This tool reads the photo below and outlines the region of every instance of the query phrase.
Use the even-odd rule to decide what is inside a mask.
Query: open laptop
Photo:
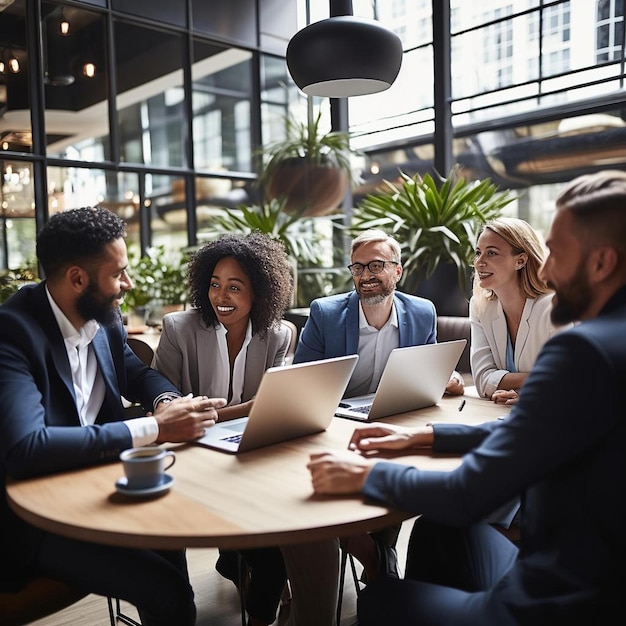
[[[392,349],[375,393],[343,399],[335,412],[337,416],[363,421],[370,421],[405,412],[419,409],[434,405],[439,401],[467,343],[466,339]]]
[[[305,363],[269,368],[264,374],[249,416],[219,423],[207,429],[204,436],[194,443],[230,453],[239,453],[323,431],[328,427],[334,415],[336,408],[344,393],[358,359],[358,354]]]

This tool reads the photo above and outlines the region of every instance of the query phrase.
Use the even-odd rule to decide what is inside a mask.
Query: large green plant
[[[402,184],[398,185],[387,181],[385,191],[368,195],[354,210],[351,231],[353,235],[368,228],[381,228],[396,237],[403,247],[404,269],[401,285],[406,289],[415,290],[416,283],[431,276],[440,264],[453,264],[457,269],[460,286],[465,287],[472,264],[478,231],[484,223],[500,215],[504,207],[516,198],[509,190],[500,190],[489,178],[475,181],[467,180],[461,175],[459,166],[455,166],[445,178],[440,176],[435,179],[430,174],[409,176],[401,171]]]
[[[125,295],[123,309],[127,310],[144,306],[154,303],[158,303],[162,305],[185,304],[187,297],[187,284],[186,279],[187,259],[184,254],[173,255],[168,253],[164,245],[158,245],[147,249],[145,254],[141,255],[138,246],[131,245],[128,250],[129,268],[129,275],[135,287]]]
[[[307,265],[321,263],[321,254],[319,237],[315,235],[312,218],[303,218],[297,213],[288,213],[284,211],[284,200],[272,200],[261,204],[252,206],[240,205],[234,209],[221,209],[219,214],[212,217],[211,226],[215,235],[226,233],[239,233],[246,234],[252,231],[260,231],[282,242],[288,255],[300,263]]]

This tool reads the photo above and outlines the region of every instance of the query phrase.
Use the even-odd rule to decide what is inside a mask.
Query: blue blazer
[[[484,623],[524,625],[610,623],[607,613],[621,605],[626,547],[624,524],[626,508],[626,411],[622,397],[626,375],[626,286],[615,294],[597,317],[555,334],[543,347],[507,420],[490,422],[479,429],[444,425],[435,428],[435,449],[444,452],[462,452],[475,445],[458,469],[451,471],[427,471],[382,461],[374,466],[363,489],[366,496],[446,524],[463,525],[478,522],[497,507],[520,495],[523,503],[520,555],[507,574],[489,591],[491,618]]]
[[[27,571],[36,553],[40,532],[16,516],[8,507],[5,488],[7,476],[22,478],[52,473],[117,460],[121,451],[133,445],[128,427],[121,422],[125,417],[121,396],[131,401],[140,403],[148,410],[153,410],[153,400],[164,391],[180,394],[176,387],[160,374],[144,365],[128,346],[121,318],[113,324],[99,329],[93,340],[93,347],[105,384],[105,395],[102,407],[95,424],[84,427],[80,425],[70,367],[64,341],[46,295],[44,283],[24,287],[0,307],[0,479],[3,483],[0,504],[0,587],[18,583],[19,575]]]
[[[294,363],[305,362],[358,353],[359,331],[359,298],[357,292],[354,291],[312,300],[310,307],[310,314],[301,332],[295,354]],[[436,334],[437,318],[435,308],[432,302],[426,299],[396,291],[393,296],[398,318],[399,332],[399,347],[436,343]]]

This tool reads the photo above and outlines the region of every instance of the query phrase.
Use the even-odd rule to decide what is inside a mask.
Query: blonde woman
[[[525,220],[509,217],[500,217],[485,224],[479,235],[475,252],[473,296],[470,301],[471,341],[470,357],[473,380],[479,395],[504,404],[513,404],[543,344],[557,330],[550,320],[552,290],[538,275],[545,256],[545,249],[538,233]]]

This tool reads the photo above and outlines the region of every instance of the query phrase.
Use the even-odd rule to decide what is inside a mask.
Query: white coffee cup
[[[176,462],[175,452],[156,446],[143,447],[131,448],[123,451],[120,455],[120,460],[122,461],[127,480],[127,487],[130,489],[146,489],[155,487],[163,483],[165,476],[165,471],[171,467]]]

